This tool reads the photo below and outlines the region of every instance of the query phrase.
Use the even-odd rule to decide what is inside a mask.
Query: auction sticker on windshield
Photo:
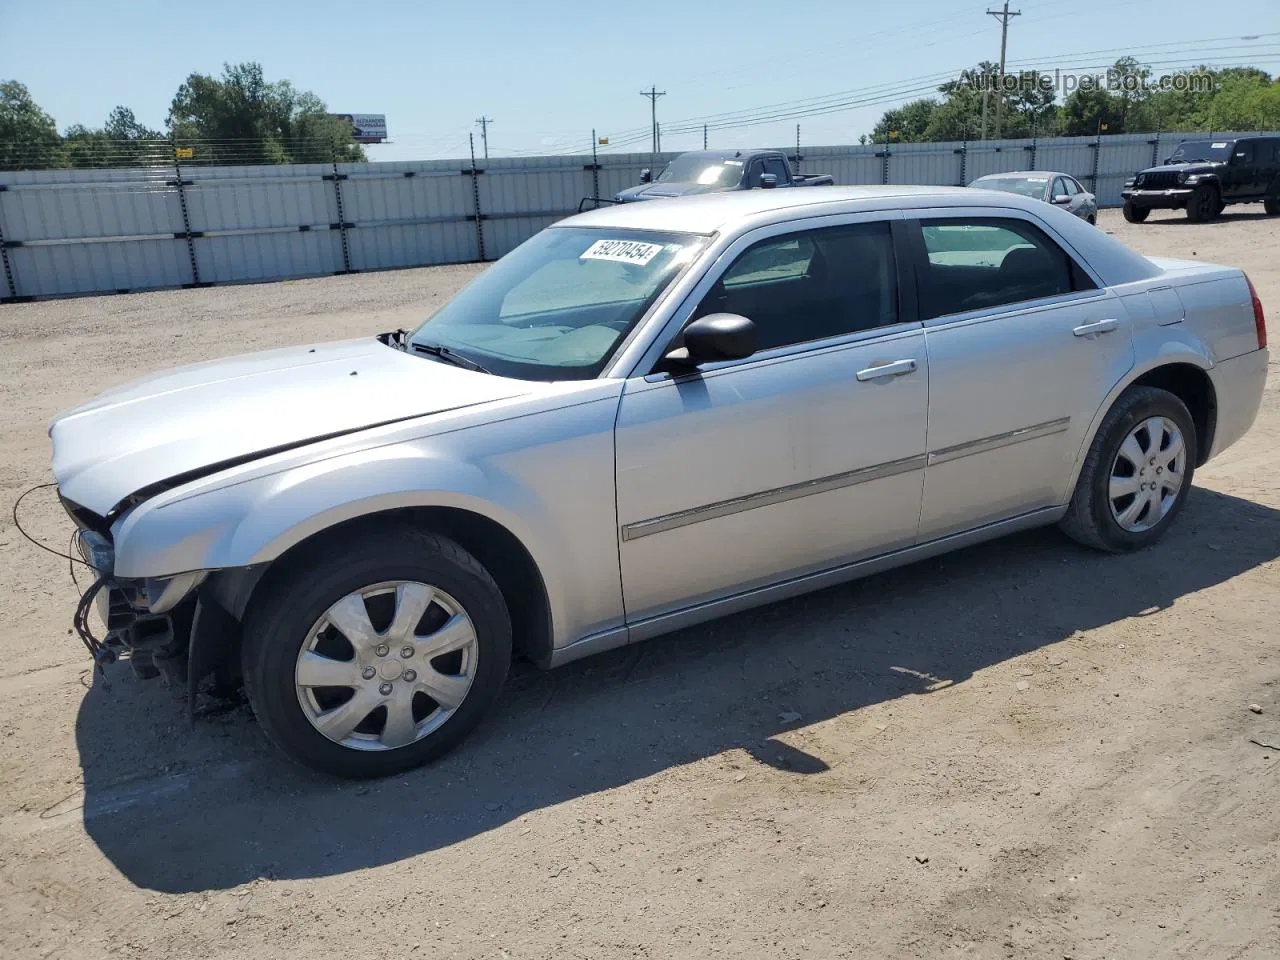
[[[617,239],[618,240],[598,240],[579,256],[579,260],[604,260],[628,263],[642,266],[648,264],[664,247],[660,244]]]

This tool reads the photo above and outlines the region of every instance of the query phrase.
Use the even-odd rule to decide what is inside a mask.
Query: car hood
[[[1162,165],[1142,170],[1139,175],[1156,173],[1177,172],[1188,174],[1202,174],[1214,172],[1220,170],[1225,164],[1209,161],[1198,161],[1193,163],[1172,164]]]
[[[175,368],[124,384],[57,416],[48,427],[53,446],[53,471],[64,497],[103,516],[133,492],[178,476],[364,428],[526,394],[538,385],[475,372],[390,347],[373,338],[271,350]]]
[[[615,199],[625,202],[654,199],[691,196],[724,191],[729,188],[713,185],[704,185],[692,183],[655,182],[625,189],[617,194]]]

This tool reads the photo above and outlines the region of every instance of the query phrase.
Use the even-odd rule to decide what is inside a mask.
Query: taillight
[[[1250,292],[1255,322],[1256,331],[1259,349],[1265,348],[1267,344],[1267,334],[1263,308],[1255,287],[1246,275],[1246,280]]]

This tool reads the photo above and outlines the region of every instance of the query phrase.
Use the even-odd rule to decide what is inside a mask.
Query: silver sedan
[[[162,372],[111,391],[57,417],[51,425],[53,473],[96,581],[76,610],[75,627],[102,665],[127,659],[142,676],[168,672],[196,687],[207,675],[242,684],[266,735],[296,761],[344,776],[380,776],[418,766],[458,744],[496,700],[514,654],[546,667],[1029,527],[1057,524],[1072,538],[1104,551],[1130,551],[1154,544],[1177,518],[1198,467],[1240,439],[1257,415],[1268,361],[1262,308],[1241,270],[1207,263],[1146,259],[1058,207],[1014,194],[955,188],[888,186],[802,191],[749,191],[598,210],[560,221],[494,264],[415,329],[328,344],[305,344]],[[96,602],[106,633],[86,618]]]
[[[1096,225],[1098,209],[1095,194],[1086,190],[1072,175],[1051,171],[1011,171],[1013,172],[991,174],[977,179],[970,183],[969,187],[1013,193],[1060,206],[1071,214]]]

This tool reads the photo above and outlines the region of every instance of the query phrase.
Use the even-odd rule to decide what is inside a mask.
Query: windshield
[[[740,181],[743,170],[743,162],[739,160],[710,160],[705,157],[678,157],[669,163],[657,178],[657,182],[689,183],[712,186],[734,186]]]
[[[981,179],[974,184],[978,187],[1012,193],[1036,199],[1043,197],[1048,178],[1002,177],[989,179]]]
[[[1172,164],[1211,161],[1225,162],[1231,158],[1234,141],[1193,141],[1180,144],[1171,156],[1168,162]]]
[[[639,230],[555,227],[543,230],[491,266],[413,332],[407,341],[410,348],[442,347],[496,375],[538,380],[590,379],[598,375],[621,342],[659,295],[705,246],[707,237]]]

